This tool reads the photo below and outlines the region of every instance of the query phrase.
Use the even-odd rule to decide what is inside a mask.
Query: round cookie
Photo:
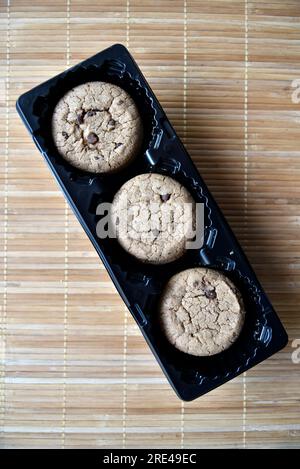
[[[163,291],[159,307],[160,324],[169,342],[181,351],[196,356],[208,356],[217,354],[229,348],[239,335],[243,326],[245,317],[245,310],[242,298],[239,292],[230,280],[222,274],[214,270],[202,268],[193,268],[178,273],[171,278]]]
[[[186,242],[193,236],[192,231],[194,225],[195,209],[195,203],[191,195],[180,183],[169,177],[159,174],[149,173],[136,176],[125,183],[116,194],[113,201],[111,213],[112,225],[116,232],[116,237],[123,248],[138,259],[146,263],[161,264],[171,262],[183,255],[186,249]]]
[[[143,134],[141,119],[134,101],[124,90],[117,86],[106,82],[95,81],[82,84],[72,89],[63,96],[55,107],[52,119],[52,133],[54,141],[59,152],[69,163],[79,169],[95,173],[106,173],[116,171],[127,165],[137,154],[141,146]]]

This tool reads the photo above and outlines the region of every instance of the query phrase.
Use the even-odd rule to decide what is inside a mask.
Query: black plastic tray
[[[287,335],[240,246],[157,100],[134,60],[124,46],[117,44],[99,53],[22,95],[17,102],[17,110],[62,189],[67,199],[98,253],[118,291],[136,321],[155,356],[178,396],[184,400],[192,400],[229,380],[270,356],[285,346],[287,342]],[[203,247],[198,250],[189,250],[181,259],[166,265],[149,265],[141,263],[128,254],[112,239],[100,240],[96,234],[96,208],[99,202],[111,201],[115,193],[124,182],[135,175],[151,171],[169,175],[184,184],[197,201],[205,204],[205,234]],[[144,143],[139,156],[123,171],[109,175],[97,175],[80,171],[69,165],[58,153],[51,137],[51,116],[56,103],[72,87],[91,80],[101,80],[117,84],[126,90],[136,102],[143,120],[144,128]],[[246,307],[246,318],[244,327],[239,338],[228,350],[212,357],[194,357],[176,350],[166,339],[160,329],[157,319],[157,306],[163,286],[173,274],[190,267],[205,266],[214,268],[225,273],[241,291]]]

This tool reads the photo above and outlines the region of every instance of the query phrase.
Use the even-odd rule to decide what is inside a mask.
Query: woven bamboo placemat
[[[300,1],[197,0],[63,0],[1,0],[0,34],[1,84],[0,94],[1,214],[1,306],[0,444],[1,448],[154,447],[300,447],[300,364],[292,362],[293,341],[300,338],[299,300],[300,263],[299,214],[300,190],[300,110],[295,80],[300,78]],[[238,378],[192,403],[181,403],[173,393],[78,223],[67,206],[40,154],[35,148],[15,111],[15,102],[19,94],[117,41],[126,44],[138,62],[231,224],[288,331],[291,341],[285,350]]]

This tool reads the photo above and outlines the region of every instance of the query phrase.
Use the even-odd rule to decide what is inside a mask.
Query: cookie
[[[123,248],[138,259],[146,263],[161,264],[173,261],[185,253],[187,240],[193,237],[191,233],[194,223],[195,212],[194,208],[195,204],[191,195],[180,183],[170,177],[151,173],[136,176],[125,183],[116,194],[113,201],[111,213],[112,225],[116,232],[116,237]]]
[[[159,314],[161,326],[169,342],[181,351],[196,356],[208,356],[218,354],[231,346],[239,335],[244,324],[245,310],[242,298],[238,290],[229,279],[219,272],[210,269],[200,268],[193,268],[178,273],[171,278],[163,291],[159,307]]]
[[[87,82],[72,89],[60,99],[55,108],[52,119],[52,133],[55,144],[62,157],[75,167],[79,169],[95,173],[106,173],[118,170],[127,165],[137,154],[141,147],[143,132],[141,120],[136,105],[130,96],[118,86],[108,83],[97,81],[95,82]]]

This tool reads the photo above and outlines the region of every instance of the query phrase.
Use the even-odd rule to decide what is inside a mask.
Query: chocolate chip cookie
[[[57,104],[54,111],[52,121],[52,132],[54,141],[59,152],[69,163],[79,169],[95,173],[106,173],[118,170],[127,165],[137,154],[141,147],[143,132],[141,120],[136,105],[130,96],[121,88],[112,84],[98,81],[96,82],[88,82],[71,89]]]
[[[218,354],[231,346],[240,334],[245,319],[245,310],[241,294],[229,279],[219,272],[210,269],[200,268],[193,268],[178,273],[171,278],[163,291],[159,307],[160,323],[168,341],[181,351],[196,356],[208,356]]]
[[[123,248],[138,259],[146,263],[161,264],[173,261],[185,253],[187,240],[192,238],[193,234],[195,211],[195,203],[192,197],[185,187],[171,177],[151,173],[136,176],[125,183],[116,194],[113,201],[111,215],[112,224],[116,232],[116,237]]]

